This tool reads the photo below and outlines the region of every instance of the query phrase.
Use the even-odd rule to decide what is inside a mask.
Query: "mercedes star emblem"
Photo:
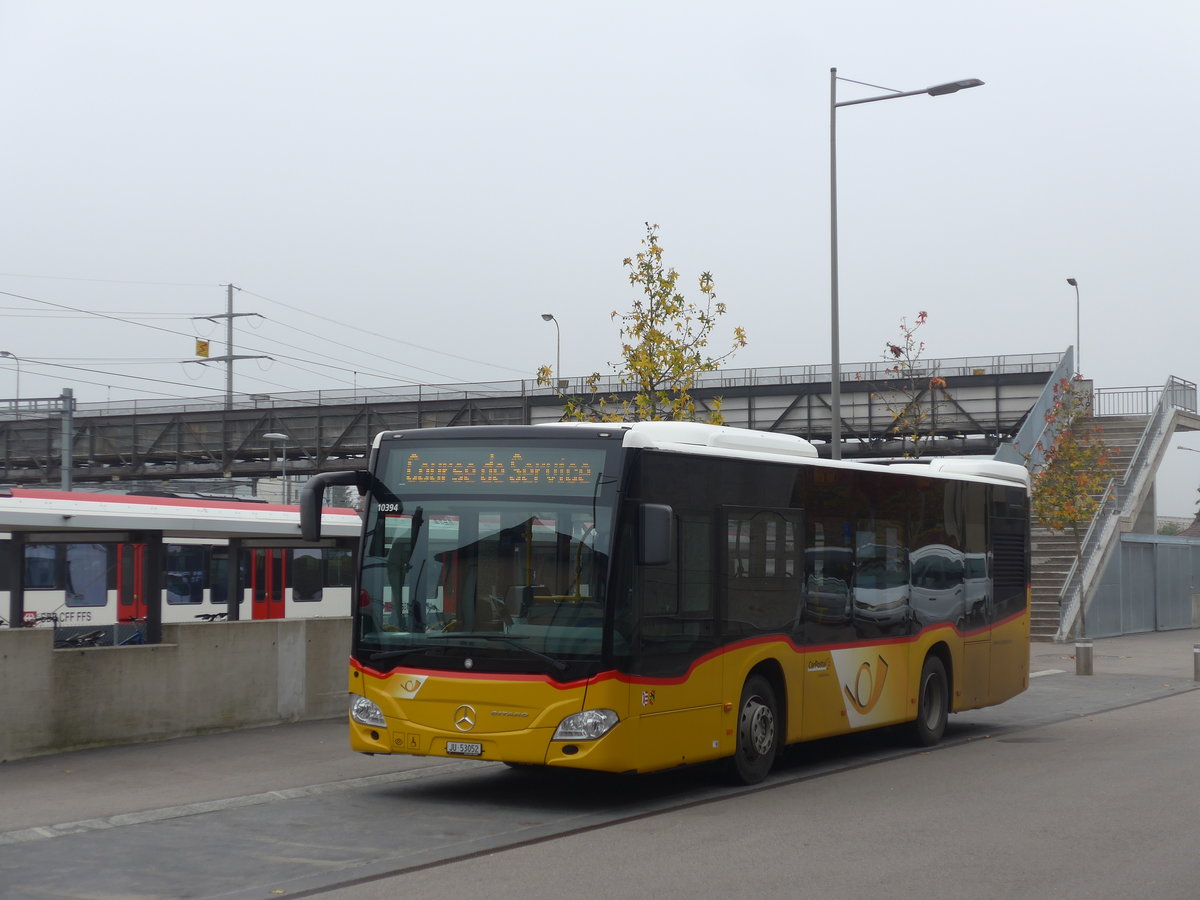
[[[453,722],[455,727],[460,731],[465,732],[471,731],[474,727],[476,723],[476,711],[470,705],[461,705],[455,710]]]

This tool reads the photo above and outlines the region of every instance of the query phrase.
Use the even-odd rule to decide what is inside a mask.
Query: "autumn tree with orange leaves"
[[[1054,402],[1045,417],[1053,438],[1048,448],[1039,442],[1038,449],[1045,455],[1042,463],[1032,476],[1032,512],[1046,528],[1054,532],[1068,533],[1074,538],[1077,567],[1082,561],[1083,540],[1089,525],[1103,501],[1110,476],[1108,468],[1112,453],[1102,440],[1102,429],[1091,420],[1091,394],[1082,388],[1081,383],[1062,378],[1054,389]],[[1086,635],[1085,609],[1080,604],[1077,637]]]

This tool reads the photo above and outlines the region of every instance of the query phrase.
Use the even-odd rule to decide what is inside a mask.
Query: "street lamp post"
[[[1071,277],[1066,279],[1068,284],[1075,288],[1076,302],[1076,329],[1075,364],[1076,376],[1079,377],[1081,370],[1080,319],[1080,297],[1078,283],[1076,278]]]
[[[2,350],[0,353],[0,357],[10,358],[14,361],[16,368],[16,393],[15,418],[20,419],[20,359],[10,351]]]
[[[546,314],[541,314],[541,318],[545,321],[554,323],[556,330],[556,356],[555,379],[560,385],[562,381],[561,362],[561,332],[559,324],[554,314]]]
[[[290,494],[287,473],[287,445],[288,435],[277,432],[263,434],[264,438],[271,441],[282,441],[281,464],[281,474],[283,490],[283,501],[284,505],[290,504]]]
[[[931,96],[939,96],[982,85],[982,81],[975,78],[946,83],[915,91],[893,91],[887,94],[853,100],[837,101],[837,84],[839,80],[859,84],[867,83],[837,78],[837,68],[831,68],[830,95],[830,161],[831,257],[831,413],[832,417],[831,438],[831,459],[841,459],[840,382],[841,377],[840,357],[838,274],[836,144],[836,110],[842,107],[924,94]],[[875,85],[865,85],[869,87],[879,87]]]

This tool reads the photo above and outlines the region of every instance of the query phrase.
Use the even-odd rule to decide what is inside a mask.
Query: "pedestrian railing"
[[[1109,480],[1101,502],[1084,536],[1081,552],[1069,571],[1060,594],[1060,623],[1056,640],[1065,640],[1074,628],[1082,606],[1091,595],[1101,573],[1101,567],[1118,534],[1122,520],[1132,521],[1141,498],[1152,482],[1154,463],[1172,432],[1172,421],[1175,409],[1196,412],[1196,384],[1171,376],[1163,387],[1153,390],[1138,388],[1114,389],[1105,393],[1111,398],[1120,398],[1118,403],[1110,403],[1107,408],[1132,408],[1135,397],[1139,403],[1153,394],[1156,403],[1148,410],[1149,418],[1138,444],[1122,476]],[[1109,412],[1108,415],[1137,415],[1132,412]]]

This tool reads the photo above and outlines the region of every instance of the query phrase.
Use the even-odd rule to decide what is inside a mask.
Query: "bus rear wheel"
[[[732,759],[731,772],[737,782],[748,785],[758,783],[766,777],[773,765],[777,754],[779,739],[779,722],[775,695],[770,683],[762,676],[752,675],[743,686],[739,707],[735,752]]]
[[[949,687],[945,668],[941,659],[931,655],[925,660],[918,689],[917,717],[912,726],[912,735],[919,746],[932,746],[940,741],[946,728],[949,706]]]

